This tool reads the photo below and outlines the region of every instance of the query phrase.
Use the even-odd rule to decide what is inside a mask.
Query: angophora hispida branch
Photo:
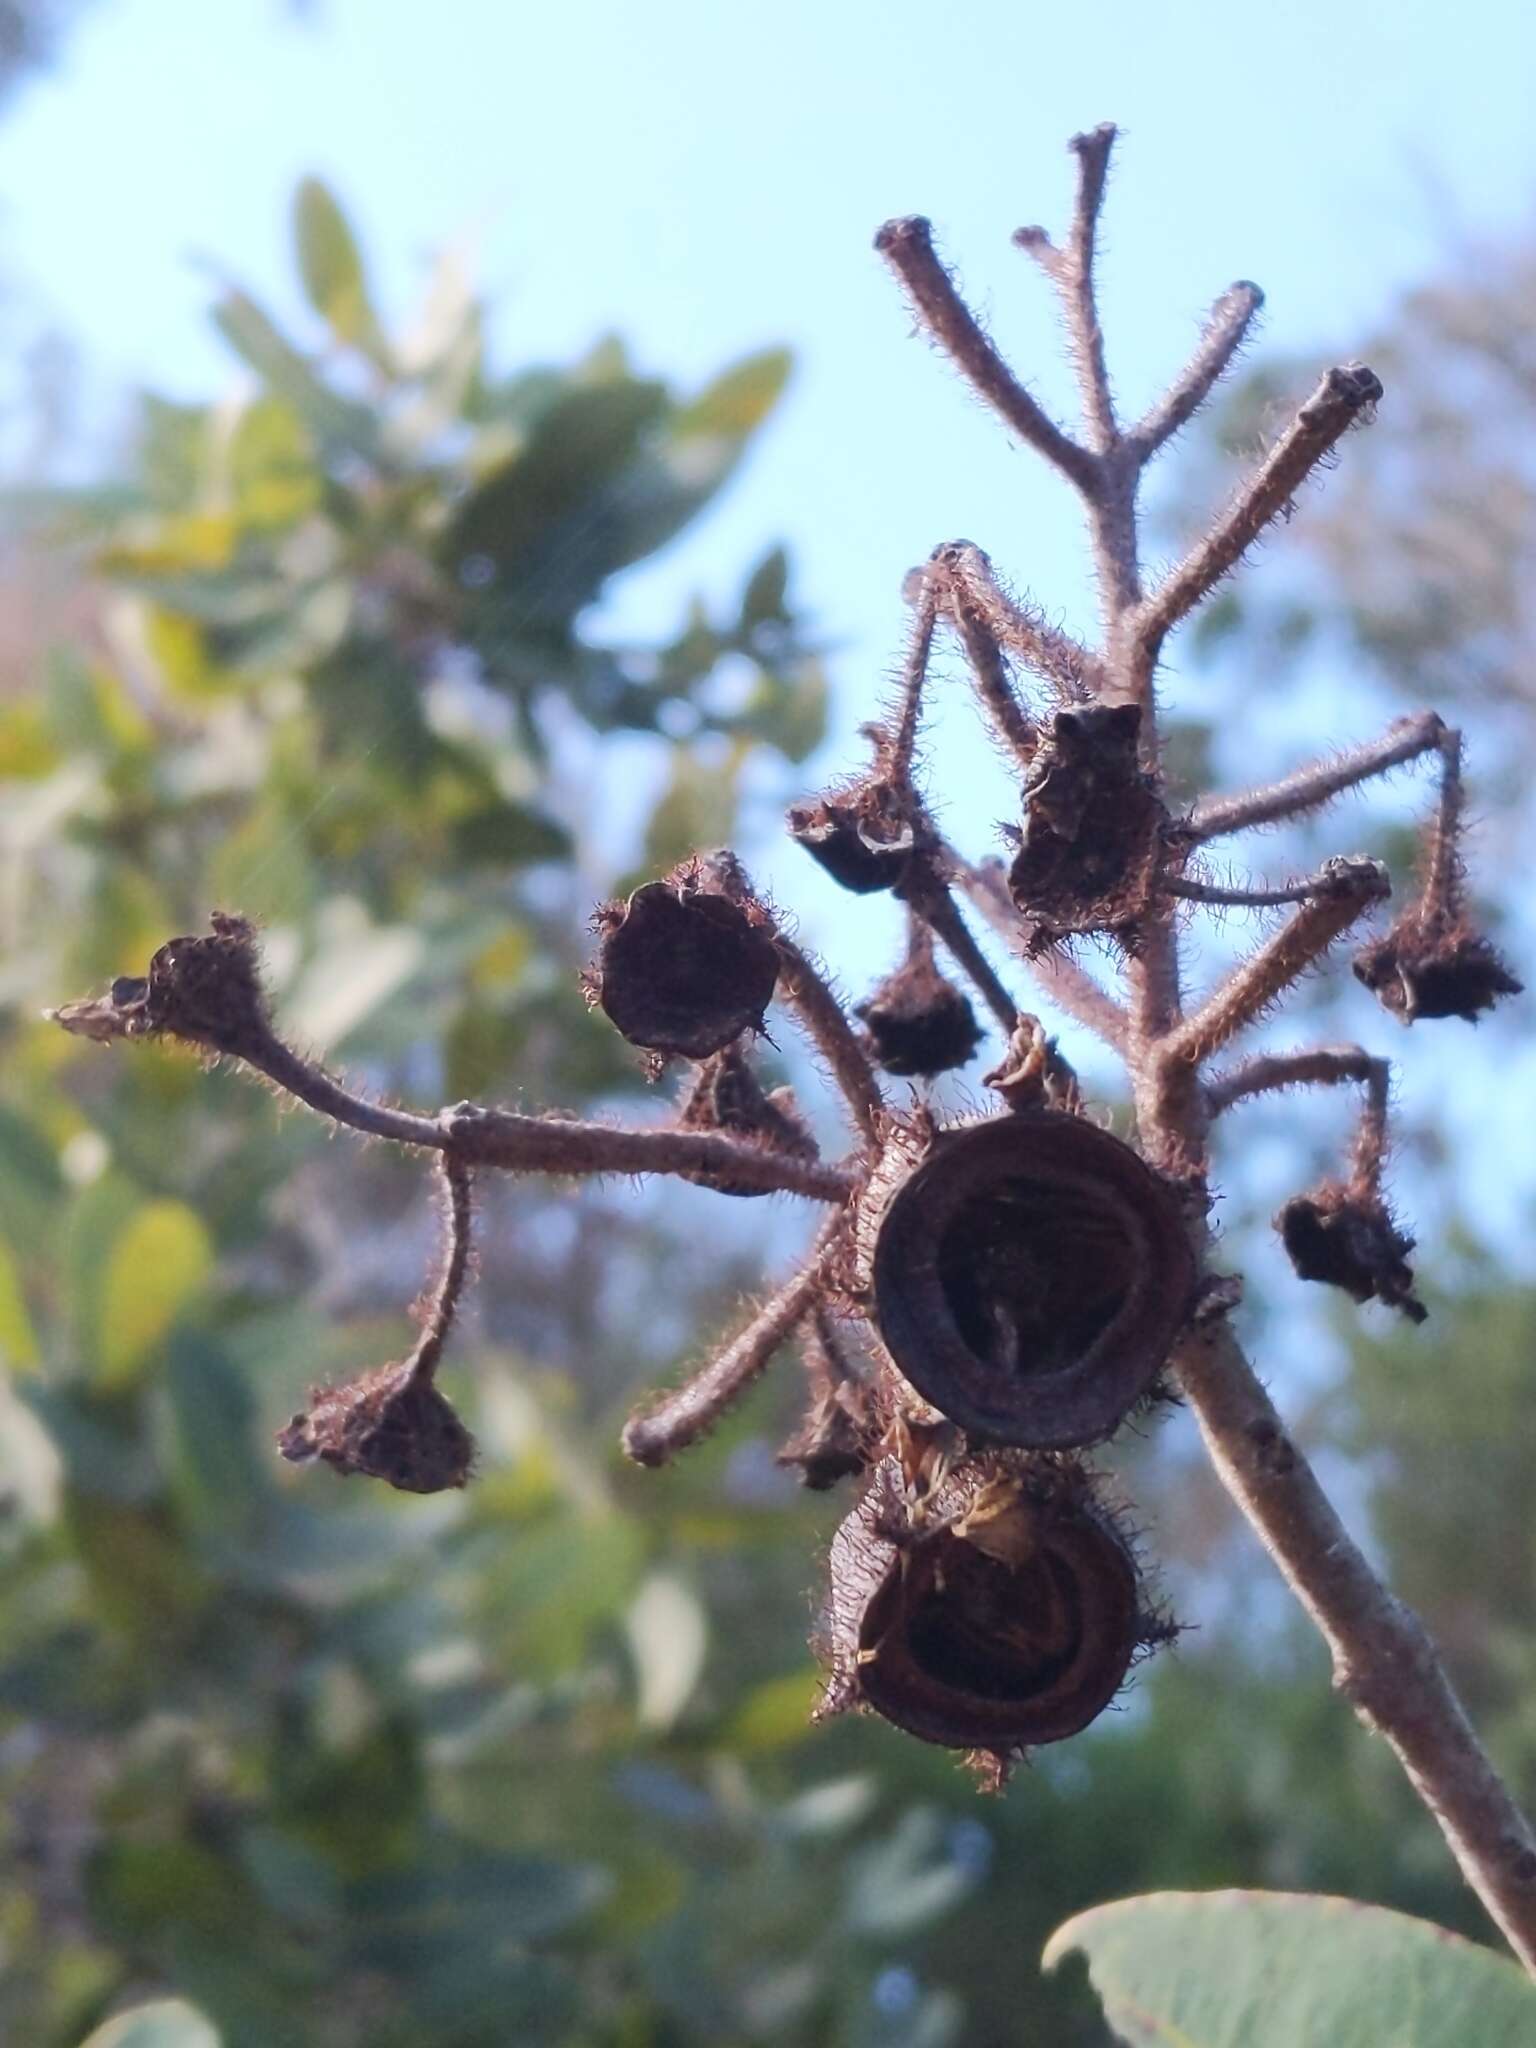
[[[146,977],[58,1013],[65,1027],[100,1038],[159,1035],[244,1062],[336,1123],[441,1155],[451,1218],[443,1277],[422,1346],[352,1401],[349,1435],[330,1392],[285,1433],[284,1449],[411,1484],[461,1482],[469,1454],[440,1409],[408,1415],[401,1389],[429,1392],[468,1256],[468,1169],[678,1174],[738,1197],[788,1191],[832,1205],[807,1261],[681,1388],[640,1411],[625,1435],[632,1456],[656,1464],[701,1435],[797,1332],[805,1352],[812,1408],[784,1457],[813,1485],[861,1474],[864,1489],[833,1544],[822,1646],[831,1673],[823,1712],[864,1706],[919,1737],[970,1751],[990,1784],[1031,1744],[1062,1739],[1090,1721],[1169,1626],[1145,1595],[1140,1560],[1085,1453],[1176,1379],[1195,1410],[1218,1472],[1331,1645],[1339,1687],[1396,1751],[1479,1894],[1524,1961],[1536,1971],[1536,1840],[1479,1746],[1420,1625],[1380,1584],[1280,1420],[1226,1321],[1236,1288],[1208,1273],[1207,1172],[1211,1120],[1277,1087],[1352,1084],[1362,1092],[1355,1142],[1341,1176],[1286,1204],[1277,1220],[1299,1274],[1420,1317],[1404,1236],[1386,1208],[1388,1064],[1362,1048],[1327,1048],[1207,1071],[1388,893],[1385,870],[1366,858],[1333,859],[1304,883],[1230,888],[1186,869],[1210,839],[1300,815],[1387,770],[1435,754],[1441,777],[1416,899],[1355,961],[1357,977],[1403,1022],[1480,1014],[1519,983],[1467,915],[1462,881],[1462,743],[1432,712],[1399,722],[1382,740],[1250,793],[1170,810],[1157,728],[1156,669],[1166,638],[1240,561],[1382,393],[1371,370],[1332,368],[1222,514],[1159,584],[1144,593],[1136,501],[1145,465],[1198,410],[1248,334],[1261,295],[1241,282],[1219,299],[1189,363],[1138,425],[1117,419],[1095,286],[1096,235],[1115,130],[1078,137],[1078,201],[1063,243],[1032,227],[1016,238],[1058,288],[1084,410],[1081,440],[1057,423],[1009,367],[939,260],[927,221],[895,220],[876,237],[923,330],[1019,439],[1062,472],[1084,500],[1099,590],[1103,644],[1088,648],[1006,593],[980,548],[947,542],[909,580],[913,619],[894,720],[873,728],[869,767],[790,813],[791,836],[854,894],[894,893],[907,907],[904,958],[852,1015],[727,854],[694,859],[601,912],[589,996],[656,1071],[687,1063],[685,1102],[671,1127],[634,1131],[462,1104],[431,1117],[365,1101],[281,1043],[262,1002],[251,930],[236,918],[160,949]],[[965,862],[939,837],[913,771],[930,659],[939,627],[958,635],[984,716],[1017,770],[1021,814],[1008,865]],[[837,1165],[821,1160],[791,1098],[758,1082],[750,1055],[772,1002],[786,1001],[837,1087],[858,1149]],[[1076,1078],[1009,985],[1023,975],[1122,1055],[1137,1117],[1132,1146],[1088,1116]],[[967,996],[940,973],[935,943],[958,964],[1006,1041],[990,1116],[946,1128],[925,1095],[892,1106],[879,1074],[926,1081],[969,1057],[983,1032]],[[1212,993],[1185,1010],[1180,931],[1202,909],[1292,907]],[[1123,1003],[1069,956],[1090,935],[1124,970]],[[963,924],[956,888],[1009,946],[1001,975]]]

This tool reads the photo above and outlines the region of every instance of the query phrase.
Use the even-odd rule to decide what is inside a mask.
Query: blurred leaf
[[[1292,2048],[1315,2041],[1336,2048],[1460,2048],[1521,2048],[1536,2037],[1536,1989],[1513,1962],[1429,1924],[1382,1908],[1313,1895],[1230,1891],[1154,1894],[1092,1909],[1065,1923],[1051,1938],[1042,1961],[1051,1970],[1068,1954],[1082,1951],[1112,2027],[1135,2048]]]
[[[338,904],[322,930],[322,943],[285,1000],[285,1016],[302,1039],[322,1051],[345,1040],[408,981],[421,962],[424,941],[421,932],[408,926],[375,927],[358,916],[356,904]]]
[[[98,1307],[100,1385],[115,1388],[130,1384],[162,1341],[179,1314],[205,1283],[214,1265],[213,1247],[204,1224],[187,1205],[170,1199],[147,1202],[117,1236],[104,1269]]]
[[[97,2028],[80,2044],[80,2048],[221,2048],[221,2037],[210,2021],[182,1999],[166,1999],[140,2005],[113,2018]]]
[[[730,1748],[750,1754],[784,1748],[805,1740],[810,1724],[811,1713],[824,1687],[823,1675],[811,1667],[757,1684],[741,1701],[725,1732]]]
[[[652,811],[646,830],[643,860],[647,870],[668,869],[694,850],[722,845],[727,839],[737,803],[737,786],[745,750],[738,744],[724,756],[707,761],[696,753],[680,749],[675,753],[670,784]]]
[[[674,1574],[658,1571],[645,1578],[624,1616],[625,1631],[637,1672],[636,1715],[642,1728],[664,1730],[676,1722],[692,1695],[704,1668],[708,1637],[706,1617],[695,1593]]]
[[[455,821],[450,842],[456,865],[510,868],[569,858],[572,848],[571,836],[564,826],[530,806],[500,799]]]
[[[781,546],[774,546],[751,573],[743,593],[739,623],[744,632],[765,623],[787,621],[786,599],[789,565],[786,550]]]
[[[200,1331],[175,1333],[167,1355],[166,1384],[175,1431],[180,1496],[200,1526],[232,1541],[260,1541],[255,1517],[271,1493],[266,1461],[258,1462],[254,1440],[255,1410],[247,1383],[219,1347]]]
[[[40,1355],[37,1339],[28,1310],[16,1261],[8,1244],[0,1236],[0,1364],[8,1365],[12,1370],[31,1371],[38,1365]]]
[[[370,409],[331,390],[306,359],[284,337],[250,295],[235,287],[228,288],[214,310],[214,320],[224,337],[261,378],[271,393],[289,402],[322,443],[330,449],[376,459],[380,449],[378,422]]]
[[[885,1940],[909,1937],[952,1909],[974,1888],[977,1874],[946,1854],[946,1827],[938,1812],[924,1806],[907,1812],[887,1837],[860,1850],[850,1861],[845,1920],[853,1934]]]
[[[682,436],[707,435],[744,439],[768,416],[782,394],[793,366],[789,351],[777,347],[746,357],[722,373],[690,404],[677,415],[676,432]]]
[[[377,323],[369,302],[361,253],[338,201],[322,181],[312,176],[301,180],[294,199],[294,234],[300,272],[308,298],[340,340],[351,345],[374,344],[378,337]]]

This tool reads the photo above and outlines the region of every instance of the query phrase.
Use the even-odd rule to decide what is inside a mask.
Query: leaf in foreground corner
[[[1298,2048],[1315,2042],[1333,2048],[1507,2048],[1528,2048],[1536,2039],[1536,1988],[1514,1963],[1427,1922],[1379,1907],[1319,1895],[1227,1891],[1153,1894],[1091,1909],[1066,1922],[1052,1937],[1042,1958],[1048,1970],[1072,1952],[1082,1952],[1110,2025],[1129,2048]]]

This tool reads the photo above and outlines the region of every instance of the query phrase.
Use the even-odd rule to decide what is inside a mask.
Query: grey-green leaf
[[[80,2048],[220,2048],[220,2036],[210,2021],[182,1999],[165,1999],[142,2005],[106,2021],[86,2038]]]
[[[293,224],[298,264],[308,299],[343,343],[361,344],[375,336],[376,324],[369,302],[361,253],[343,211],[329,188],[316,177],[302,179],[295,193]]]
[[[1321,1895],[1227,1891],[1155,1894],[1094,1908],[1067,1921],[1051,1938],[1042,1960],[1049,1970],[1070,1953],[1083,1952],[1108,2021],[1128,2048],[1337,2048],[1509,2048],[1536,2043],[1536,1988],[1514,1963],[1434,1925],[1384,1908]]]

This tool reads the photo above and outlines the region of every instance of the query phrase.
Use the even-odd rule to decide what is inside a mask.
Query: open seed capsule
[[[1080,1117],[1038,1108],[936,1135],[926,1156],[884,1196],[875,1188],[861,1228],[878,1334],[899,1371],[927,1402],[972,1434],[1041,1449],[1067,1449],[1103,1440],[1152,1385],[1185,1318],[1196,1278],[1180,1203],[1170,1187],[1126,1144]]]
[[[887,1460],[833,1538],[821,1648],[832,1669],[821,1717],[861,1704],[922,1741],[1007,1759],[1022,1750],[1070,1736],[1089,1724],[1117,1695],[1139,1649],[1172,1633],[1167,1624],[1144,1612],[1136,1556],[1078,1465],[994,1451],[962,1463],[921,1506],[914,1506],[896,1459]]]

